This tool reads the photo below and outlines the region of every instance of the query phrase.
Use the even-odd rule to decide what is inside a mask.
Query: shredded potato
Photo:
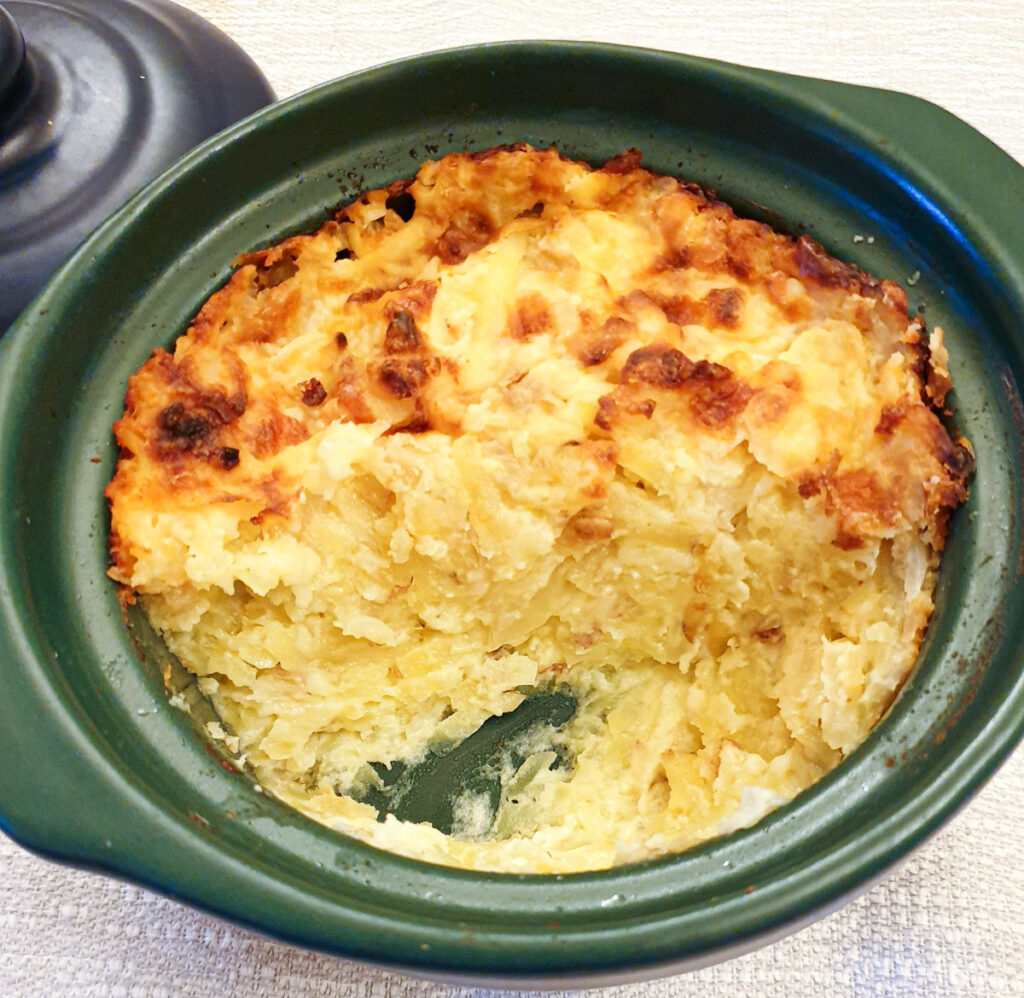
[[[123,455],[111,485],[113,576],[144,609],[207,696],[263,786],[313,818],[402,854],[469,868],[544,872],[601,868],[679,850],[755,821],[838,765],[878,722],[912,667],[928,617],[949,513],[964,500],[972,461],[967,443],[951,439],[938,415],[950,385],[940,330],[927,337],[901,289],[832,259],[813,241],[782,236],[675,180],[645,171],[632,150],[597,169],[522,145],[425,163],[414,179],[365,194],[316,232],[246,256],[170,353],[161,350],[132,378],[116,433]],[[541,688],[570,690],[579,706],[566,726],[542,731],[507,764],[496,815],[477,797],[463,802],[453,835],[388,817],[350,795],[372,777],[368,763],[416,762],[435,746],[459,741]]]

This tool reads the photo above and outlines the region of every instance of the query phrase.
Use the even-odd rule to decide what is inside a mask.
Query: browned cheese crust
[[[598,868],[678,850],[749,823],[805,789],[857,747],[891,703],[913,664],[927,620],[950,513],[965,499],[972,454],[943,424],[950,378],[940,329],[928,335],[899,287],[836,260],[809,238],[792,239],[736,214],[692,185],[645,170],[632,150],[596,169],[523,145],[445,157],[340,209],[320,230],[244,256],[170,352],[159,349],[131,380],[115,436],[123,454],[107,491],[112,507],[112,576],[145,610],[218,711],[225,735],[268,789],[316,819],[409,855],[468,867],[539,872]],[[439,741],[457,742],[549,684],[568,686],[580,705],[571,722],[504,760],[497,815],[472,795],[459,803],[456,835],[378,817],[359,797],[379,763],[416,762]]]
[[[172,354],[159,348],[128,385],[125,416],[114,427],[123,457],[107,493],[114,509],[140,502],[163,509],[243,502],[255,524],[270,516],[285,516],[302,487],[272,459],[332,421],[387,422],[395,433],[460,433],[462,416],[484,387],[461,382],[463,359],[431,343],[425,334],[438,281],[412,278],[432,258],[449,267],[482,250],[509,226],[548,226],[570,205],[565,182],[582,168],[555,153],[520,145],[446,157],[413,178],[364,195],[316,232],[240,257],[230,282],[207,302]],[[807,237],[792,240],[708,197],[693,186],[641,169],[639,154],[632,150],[606,163],[589,193],[593,207],[612,212],[647,212],[652,261],[645,272],[635,274],[631,290],[598,315],[584,303],[570,329],[557,328],[542,296],[523,295],[502,334],[519,341],[548,330],[583,368],[599,367],[610,385],[593,415],[593,437],[614,443],[617,425],[662,407],[680,421],[711,430],[732,425],[743,412],[757,428],[779,424],[801,397],[800,377],[782,361],[747,374],[687,353],[687,329],[695,324],[723,334],[740,327],[751,295],[769,303],[776,321],[807,325],[838,314],[857,324],[878,359],[899,352],[912,359],[921,381],[921,395],[880,407],[873,444],[853,461],[838,453],[816,454],[793,472],[805,497],[823,492],[837,527],[837,544],[854,546],[862,535],[885,536],[902,520],[920,523],[934,546],[941,547],[949,512],[962,502],[973,461],[963,441],[953,441],[936,412],[943,405],[949,374],[932,360],[921,322],[909,318],[903,289],[834,259]],[[317,319],[315,301],[326,297],[335,304],[330,320],[316,329],[318,344],[303,357],[301,381],[251,384],[249,361],[265,347],[306,332]],[[350,263],[373,256],[398,231],[413,225],[407,257],[358,270]],[[694,298],[675,289],[687,273],[715,276],[723,285]],[[665,318],[657,342],[638,345],[638,318],[653,310]],[[114,532],[112,549],[117,578],[130,581],[134,554]]]

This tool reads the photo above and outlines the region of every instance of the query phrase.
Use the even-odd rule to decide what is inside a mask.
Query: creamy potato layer
[[[809,786],[851,752],[881,718],[913,664],[927,620],[949,512],[964,500],[970,449],[951,439],[937,415],[950,384],[939,329],[928,338],[900,289],[832,259],[810,239],[789,240],[677,181],[645,171],[632,151],[596,169],[520,145],[426,163],[414,178],[362,196],[319,230],[245,257],[169,353],[159,349],[131,381],[117,435],[123,454],[111,485],[113,577],[135,597],[219,713],[225,730],[264,787],[313,818],[388,849],[449,865],[539,873],[600,868],[674,851],[750,823]],[[452,835],[378,814],[353,798],[380,778],[370,764],[414,763],[517,707],[532,691],[569,690],[578,709],[563,727],[537,730],[506,759],[497,813],[476,798],[460,802]]]

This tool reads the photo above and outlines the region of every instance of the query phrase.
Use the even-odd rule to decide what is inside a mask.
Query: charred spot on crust
[[[198,392],[188,403],[177,401],[165,407],[156,417],[156,434],[153,442],[154,454],[158,460],[168,461],[187,453],[202,459],[222,461],[221,448],[215,447],[215,439],[220,428],[233,422],[245,412],[247,398],[241,391],[229,397],[222,392]]]
[[[648,308],[662,307],[662,298],[656,298],[653,294],[642,288],[635,288],[618,299],[616,304],[618,308],[627,313],[634,314]]]
[[[798,493],[802,498],[807,499],[817,495],[827,488],[828,483],[838,468],[840,461],[840,456],[838,452],[833,452],[827,463],[815,470],[805,471],[801,476],[798,486]]]
[[[244,392],[237,392],[229,397],[221,393],[211,393],[203,396],[203,403],[215,414],[219,421],[225,424],[233,421],[242,415],[246,410],[247,400]]]
[[[335,253],[335,263],[344,260],[351,259],[355,256],[349,248],[342,248]]]
[[[161,435],[166,441],[172,442],[185,451],[191,450],[208,436],[213,428],[211,422],[206,416],[189,412],[182,402],[175,402],[165,408],[158,416],[158,424]]]
[[[882,408],[878,421],[874,429],[874,433],[883,436],[891,436],[900,422],[902,422],[906,414],[903,406],[898,404],[886,404]]]
[[[653,266],[654,273],[671,270],[685,269],[691,265],[692,253],[688,246],[680,246],[673,249],[658,258]]]
[[[226,470],[231,470],[239,464],[240,458],[240,454],[237,448],[224,446],[219,450],[219,459],[222,467]]]
[[[699,323],[703,316],[702,304],[687,296],[683,295],[678,297],[660,299],[656,303],[662,310],[667,320],[675,325],[682,326]]]
[[[681,386],[693,375],[696,365],[680,351],[663,343],[641,348],[630,354],[621,372],[622,383],[641,382],[665,388],[675,388]]]
[[[438,357],[416,358],[388,358],[379,367],[378,378],[382,386],[395,398],[411,398],[428,379],[439,373],[441,365]]]
[[[404,282],[396,288],[389,292],[389,297],[384,309],[384,316],[390,321],[403,311],[410,313],[413,319],[420,320],[427,316],[438,291],[438,282],[429,280],[418,280],[408,283]]]
[[[387,289],[376,287],[366,287],[348,296],[347,303],[354,304],[359,304],[377,301],[385,294]]]
[[[317,407],[323,404],[327,397],[327,393],[321,382],[317,378],[312,378],[298,386],[301,388],[301,400],[304,405],[311,407]]]
[[[823,247],[806,236],[802,236],[797,240],[794,250],[794,258],[800,277],[813,281],[824,287],[853,291],[862,294],[878,297],[884,292],[883,283],[849,264],[844,263],[830,256]]]
[[[969,447],[960,442],[949,441],[949,445],[940,450],[940,459],[944,467],[948,469],[952,477],[962,483],[972,476],[975,470],[975,462],[973,454]]]
[[[601,363],[635,331],[635,325],[624,318],[613,316],[606,320],[602,326],[593,332],[581,336],[580,341],[574,345],[574,354],[584,367],[596,366]]]
[[[436,253],[443,263],[450,265],[461,263],[470,255],[488,244],[493,237],[493,227],[489,220],[476,212],[466,215],[447,228],[438,239]]]
[[[851,267],[830,256],[821,245],[814,242],[803,235],[797,242],[795,248],[795,258],[801,277],[809,278],[823,285],[833,287],[842,287],[849,282]]]
[[[685,388],[690,392],[690,411],[695,420],[710,428],[720,427],[744,410],[753,392],[752,388],[724,366],[705,360],[693,362],[680,351],[665,344],[655,344],[633,352],[626,361],[621,374],[621,384],[643,383],[669,390]]]
[[[611,421],[617,413],[618,408],[615,399],[613,395],[606,395],[599,398],[598,403],[598,409],[593,421],[597,426],[606,431],[611,431]]]
[[[339,373],[334,390],[334,396],[343,418],[358,424],[373,422],[377,417],[369,403],[361,379],[355,370],[350,358],[346,358]]]
[[[735,376],[729,369],[706,361],[700,361],[695,367],[693,378],[696,389],[690,400],[691,413],[696,420],[711,428],[723,426],[744,410],[753,392],[748,384]]]
[[[845,531],[839,530],[832,542],[832,546],[845,551],[861,549],[864,545],[864,542],[862,538]]]
[[[551,327],[552,318],[546,302],[540,296],[528,295],[520,299],[513,308],[506,329],[507,334],[513,339],[520,341],[527,341]]]
[[[749,281],[752,272],[750,264],[742,258],[727,252],[723,262],[724,269],[730,274],[743,281]]]
[[[707,305],[711,319],[715,325],[727,328],[733,328],[737,325],[743,296],[739,288],[726,288],[724,289],[714,289],[708,292],[704,300]]]
[[[400,424],[395,425],[384,431],[383,436],[390,436],[399,433],[421,434],[429,431],[433,428],[429,419],[425,413],[417,409],[412,418]]]
[[[544,209],[544,203],[541,201],[537,201],[533,206],[518,213],[517,218],[531,217],[538,218],[542,216]]]
[[[905,343],[909,351],[912,371],[921,386],[920,396],[923,403],[928,404],[927,387],[927,381],[931,365],[928,345],[919,320],[916,320],[908,330],[905,339]]]
[[[204,440],[218,427],[232,422],[244,413],[246,406],[245,394],[240,392],[229,397],[222,392],[200,393],[190,408],[180,401],[171,404],[161,411],[157,420],[160,437],[166,442],[175,442],[182,450],[189,450]]]
[[[426,379],[422,376],[417,380],[410,380],[410,369],[406,365],[386,360],[379,371],[379,380],[388,392],[397,398],[410,398],[414,393],[415,387]]]
[[[390,354],[410,352],[417,350],[421,344],[419,331],[412,313],[404,309],[396,309],[386,329],[384,344],[385,351]]]
[[[348,340],[347,335],[343,332],[338,332],[335,336],[335,341],[338,348],[344,350],[348,345]]]
[[[606,161],[601,168],[601,172],[612,174],[627,174],[641,167],[642,153],[634,148],[630,148]]]
[[[610,431],[612,427],[612,421],[622,414],[631,414],[640,415],[647,419],[651,419],[656,408],[656,402],[649,398],[638,400],[618,397],[616,392],[602,396],[598,400],[598,410],[594,418],[595,425],[606,431]]]
[[[696,300],[685,295],[657,298],[656,303],[670,323],[680,326],[695,324],[703,325],[709,328],[735,328],[738,323],[743,300],[743,292],[738,287],[711,289],[703,299]]]

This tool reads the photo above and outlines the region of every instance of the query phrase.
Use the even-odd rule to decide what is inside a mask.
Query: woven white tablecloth
[[[282,97],[331,78],[397,57],[454,45],[519,38],[571,38],[645,45],[767,68],[907,91],[928,98],[961,116],[1024,163],[1024,4],[1019,0],[826,0],[677,2],[652,0],[521,0],[517,3],[412,0],[190,0],[185,4],[217,24],[253,56]],[[689,975],[603,991],[620,998],[827,996],[1024,996],[1024,752],[1018,751],[976,799],[890,878],[834,915],[766,949]],[[483,992],[421,982],[281,945],[127,884],[44,862],[0,836],[0,998],[222,998],[335,998],[449,998]]]

